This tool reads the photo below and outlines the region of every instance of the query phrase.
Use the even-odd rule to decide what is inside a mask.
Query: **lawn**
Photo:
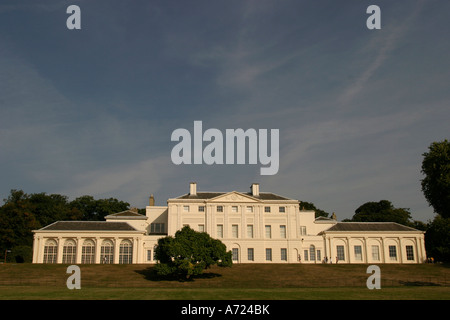
[[[152,271],[152,267],[147,265],[79,265],[81,270],[81,290],[69,290],[66,286],[66,281],[69,276],[66,272],[68,265],[8,264],[0,264],[0,299],[71,299],[96,300],[101,299],[142,300],[248,300],[278,300],[325,299],[329,300],[342,299],[364,299],[377,300],[404,299],[409,300],[416,299],[425,300],[450,299],[450,268],[446,265],[379,265],[381,269],[381,289],[370,290],[366,287],[367,273],[367,265],[336,265],[274,264],[241,264],[228,268],[213,267],[199,277],[189,281],[163,280],[156,277]]]

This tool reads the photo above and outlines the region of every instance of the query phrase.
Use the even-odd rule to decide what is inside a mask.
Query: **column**
[[[101,246],[101,242],[102,240],[98,237],[97,236],[94,240],[95,244],[95,255],[94,262],[95,264],[99,264],[100,262]]]
[[[115,237],[114,240],[114,260],[113,258],[114,264],[118,264],[119,262],[119,255],[120,243],[120,239],[117,237]]]
[[[58,239],[57,259],[57,263],[62,263],[63,247],[63,238],[61,237],[56,238]]]

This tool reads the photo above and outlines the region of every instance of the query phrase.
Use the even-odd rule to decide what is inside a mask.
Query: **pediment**
[[[208,202],[247,202],[245,203],[252,202],[259,202],[259,200],[247,195],[234,191],[227,193],[216,197],[209,200],[211,201]]]

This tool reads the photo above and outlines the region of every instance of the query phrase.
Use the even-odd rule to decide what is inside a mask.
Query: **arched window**
[[[56,263],[57,259],[57,245],[56,241],[52,239],[49,239],[45,242],[44,251],[43,263]]]
[[[132,263],[132,252],[133,250],[131,241],[127,240],[122,240],[121,244],[120,242],[119,255],[119,264],[128,264]]]
[[[76,244],[74,240],[70,239],[69,239],[65,241],[63,248],[63,252],[62,263],[65,264],[72,264],[76,263]]]
[[[84,241],[82,248],[82,252],[81,263],[84,264],[91,264],[95,262],[94,260],[95,258],[95,244],[93,240],[88,239]]]
[[[315,247],[314,245],[310,245],[310,261],[316,261],[316,256]]]
[[[102,242],[101,249],[100,263],[105,264],[112,264],[114,261],[114,246],[111,240],[105,240]]]

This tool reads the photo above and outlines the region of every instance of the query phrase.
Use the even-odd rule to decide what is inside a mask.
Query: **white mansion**
[[[96,263],[155,263],[154,250],[159,238],[173,234],[187,224],[195,230],[208,233],[213,237],[221,240],[232,253],[234,263],[421,263],[426,260],[424,241],[424,232],[395,223],[387,222],[371,223],[337,222],[335,218],[315,217],[315,212],[300,210],[300,202],[273,193],[259,192],[259,184],[252,184],[250,192],[198,192],[196,183],[191,183],[189,193],[175,198],[168,199],[167,206],[155,206],[153,195],[146,209],[146,215],[138,214],[136,210],[130,210],[105,216],[106,221],[58,221],[34,231],[33,263],[60,263],[73,264]]]

